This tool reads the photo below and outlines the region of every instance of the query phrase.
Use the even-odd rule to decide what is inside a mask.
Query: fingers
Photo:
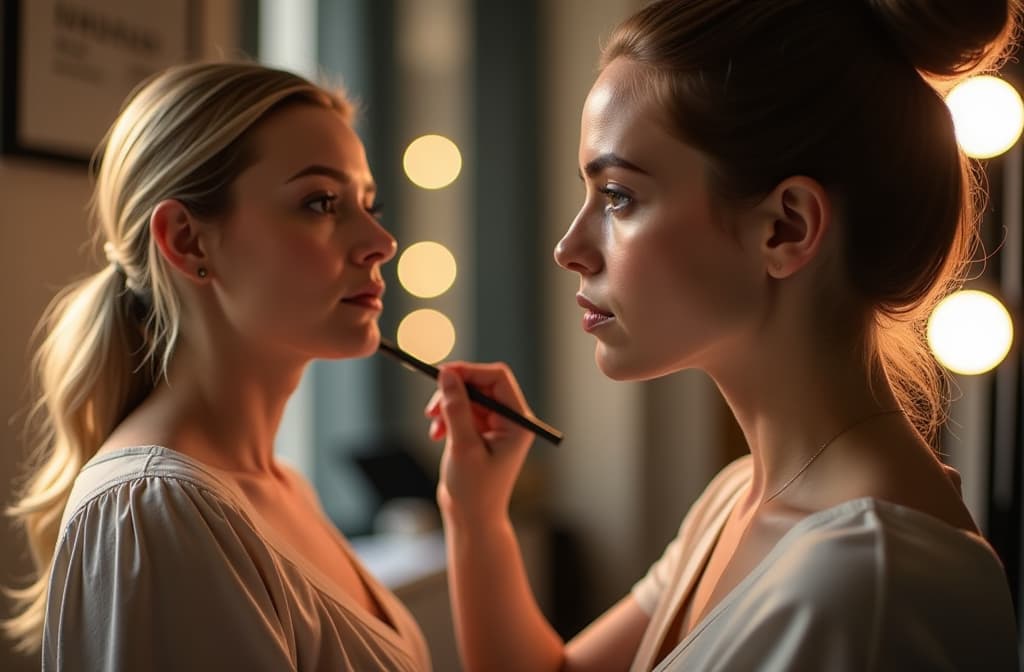
[[[439,416],[440,412],[440,406],[439,406],[442,396],[440,390],[435,390],[424,409],[424,415],[428,418],[435,418]]]
[[[445,364],[442,368],[455,371],[465,383],[473,386],[488,396],[524,414],[531,414],[530,410],[515,378],[509,367],[503,363],[478,364],[458,361]]]
[[[443,423],[440,405],[443,396],[441,390],[436,390],[431,397],[424,409],[424,416],[428,418],[436,420]],[[490,411],[476,403],[472,403],[470,408],[474,418],[481,430],[489,426],[488,420]]]
[[[447,430],[446,429],[443,418],[438,417],[431,421],[428,434],[430,439],[436,441],[444,438]]]
[[[509,367],[503,363],[479,364],[464,362],[455,362],[442,365],[438,380],[438,388],[431,397],[424,409],[424,416],[432,420],[427,434],[433,440],[447,439],[449,448],[459,452],[481,444],[490,451],[489,440],[521,432],[521,428],[485,407],[470,400],[466,386],[471,385],[480,392],[526,415],[532,414]]]
[[[464,383],[456,373],[448,368],[443,368],[440,373],[438,380],[441,396],[439,405],[446,433],[452,446],[467,446],[479,444],[481,440],[474,421],[471,405]],[[432,424],[431,431],[435,430]]]
[[[478,364],[463,362],[450,362],[440,368],[454,370],[466,384],[472,385],[485,394],[524,414],[531,413],[519,386],[508,366],[504,363]],[[431,418],[440,416],[440,405],[442,394],[439,388],[433,394],[424,408],[425,417]]]

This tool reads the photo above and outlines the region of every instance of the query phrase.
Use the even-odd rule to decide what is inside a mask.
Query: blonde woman
[[[21,610],[6,626],[26,649],[42,646],[43,669],[115,670],[428,670],[430,665],[423,637],[405,608],[368,574],[321,511],[309,482],[275,459],[272,447],[285,404],[311,359],[363,357],[376,351],[383,286],[379,267],[393,257],[396,240],[378,223],[375,186],[345,98],[292,74],[249,64],[213,63],[171,68],[137,90],[107,134],[98,166],[93,207],[108,266],[64,291],[44,315],[44,339],[36,357],[42,458],[14,512],[25,525],[38,568],[38,581],[22,593]]]
[[[613,380],[649,379],[692,367],[712,376],[742,428],[751,453],[721,471],[686,516],[675,540],[630,593],[570,642],[564,644],[539,611],[527,585],[506,508],[532,436],[501,418],[471,412],[463,379],[524,412],[527,406],[506,368],[458,363],[442,370],[441,388],[427,409],[433,438],[447,437],[439,496],[446,527],[456,631],[468,670],[719,671],[1018,670],[1018,643],[1009,588],[999,559],[980,534],[958,491],[958,482],[931,450],[943,416],[941,377],[920,335],[933,303],[962,279],[976,229],[974,175],[959,148],[939,89],[999,61],[1020,19],[1017,0],[658,0],[618,26],[605,47],[601,71],[583,107],[578,163],[586,194],[579,212],[554,251],[557,263],[578,278],[583,330],[593,339],[597,367]]]

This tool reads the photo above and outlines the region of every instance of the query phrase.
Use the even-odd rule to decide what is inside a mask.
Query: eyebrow
[[[588,177],[592,177],[610,167],[617,167],[650,176],[649,172],[629,161],[613,153],[605,153],[597,157],[586,164],[580,174],[581,180],[584,172]]]
[[[323,175],[334,179],[341,184],[350,184],[352,181],[349,175],[328,166],[317,164],[313,164],[301,170],[286,180],[285,185],[301,178],[312,175]],[[375,193],[377,189],[376,183],[370,180],[364,187],[366,191]]]
[[[348,175],[330,167],[318,164],[313,164],[301,170],[286,180],[286,184],[306,176],[315,175],[322,175],[330,177],[341,183],[348,184],[351,180]]]

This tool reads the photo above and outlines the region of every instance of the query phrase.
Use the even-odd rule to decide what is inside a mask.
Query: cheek
[[[616,238],[606,259],[624,310],[634,307],[645,312],[669,309],[675,301],[692,292],[699,275],[694,265],[693,248],[684,241],[669,228],[638,228],[632,231],[616,233]]]
[[[684,334],[700,337],[713,337],[714,333],[750,310],[751,288],[742,259],[732,242],[719,232],[707,230],[708,224],[698,227],[659,230],[656,235],[635,238],[630,256],[619,259],[623,283],[636,310],[635,318],[647,326],[657,325],[660,333],[672,338]]]
[[[275,222],[253,222],[248,231],[236,237],[226,251],[241,275],[248,276],[251,282],[263,286],[289,285],[306,280],[320,279],[337,274],[343,261],[339,248],[330,239],[331,232],[324,226],[312,226],[307,222],[286,220]]]
[[[270,328],[275,323],[290,323],[298,325],[320,317],[340,289],[339,280],[344,264],[344,259],[339,246],[304,222],[270,222],[249,220],[250,229],[225,241],[221,266],[217,271],[226,293],[226,310],[234,314],[235,320],[259,329]]]
[[[292,276],[298,280],[305,279],[315,282],[336,277],[340,274],[344,264],[344,258],[338,245],[325,238],[306,235],[299,235],[280,239],[271,253],[276,255],[276,260],[284,274]]]

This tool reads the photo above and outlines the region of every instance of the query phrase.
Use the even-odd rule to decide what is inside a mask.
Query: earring
[[[199,278],[206,278],[208,274],[207,268],[203,267],[199,267],[197,270],[197,274]]]

